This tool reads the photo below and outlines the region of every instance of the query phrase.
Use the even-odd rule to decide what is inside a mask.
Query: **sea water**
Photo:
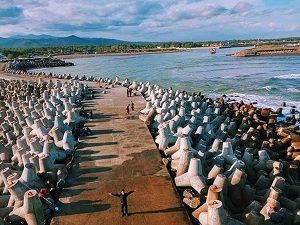
[[[300,111],[300,56],[295,55],[287,56],[242,57],[233,57],[227,55],[242,49],[236,48],[231,48],[227,49],[217,49],[217,54],[210,54],[210,49],[195,49],[182,52],[172,53],[116,56],[103,56],[87,58],[70,59],[66,60],[76,64],[72,67],[62,67],[41,69],[33,70],[40,73],[41,71],[66,74],[105,77],[113,78],[117,76],[121,79],[128,78],[131,80],[144,81],[148,81],[159,84],[165,88],[170,87],[191,92],[195,92],[202,91],[203,94],[214,97],[223,94],[235,100],[243,100],[247,102],[257,102],[257,107],[271,107],[276,108],[281,106],[282,102],[286,102],[287,106],[286,110],[295,107]]]

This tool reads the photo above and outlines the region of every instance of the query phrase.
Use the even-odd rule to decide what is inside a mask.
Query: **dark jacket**
[[[129,191],[131,192],[126,192],[123,194],[116,194],[112,193],[113,196],[118,197],[119,197],[122,205],[127,205],[127,197],[135,191]]]

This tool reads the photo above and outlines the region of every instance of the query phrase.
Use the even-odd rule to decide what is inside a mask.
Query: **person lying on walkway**
[[[136,191],[136,190],[131,191],[127,192],[126,193],[124,189],[123,188],[120,194],[116,193],[108,193],[112,196],[120,198],[121,208],[121,216],[128,216],[128,203],[127,199],[129,195]]]

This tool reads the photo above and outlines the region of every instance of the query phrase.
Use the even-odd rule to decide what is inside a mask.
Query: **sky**
[[[258,38],[293,37],[300,36],[300,0],[199,0],[72,0],[0,0],[0,37],[8,37],[14,35],[37,34],[46,34],[56,36],[63,36],[76,35],[82,37],[98,37],[111,38],[132,41],[197,41]]]

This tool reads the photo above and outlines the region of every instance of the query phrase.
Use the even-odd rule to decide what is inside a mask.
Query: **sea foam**
[[[281,79],[300,79],[300,74],[286,74],[284,75],[279,75],[274,77],[274,78]]]

